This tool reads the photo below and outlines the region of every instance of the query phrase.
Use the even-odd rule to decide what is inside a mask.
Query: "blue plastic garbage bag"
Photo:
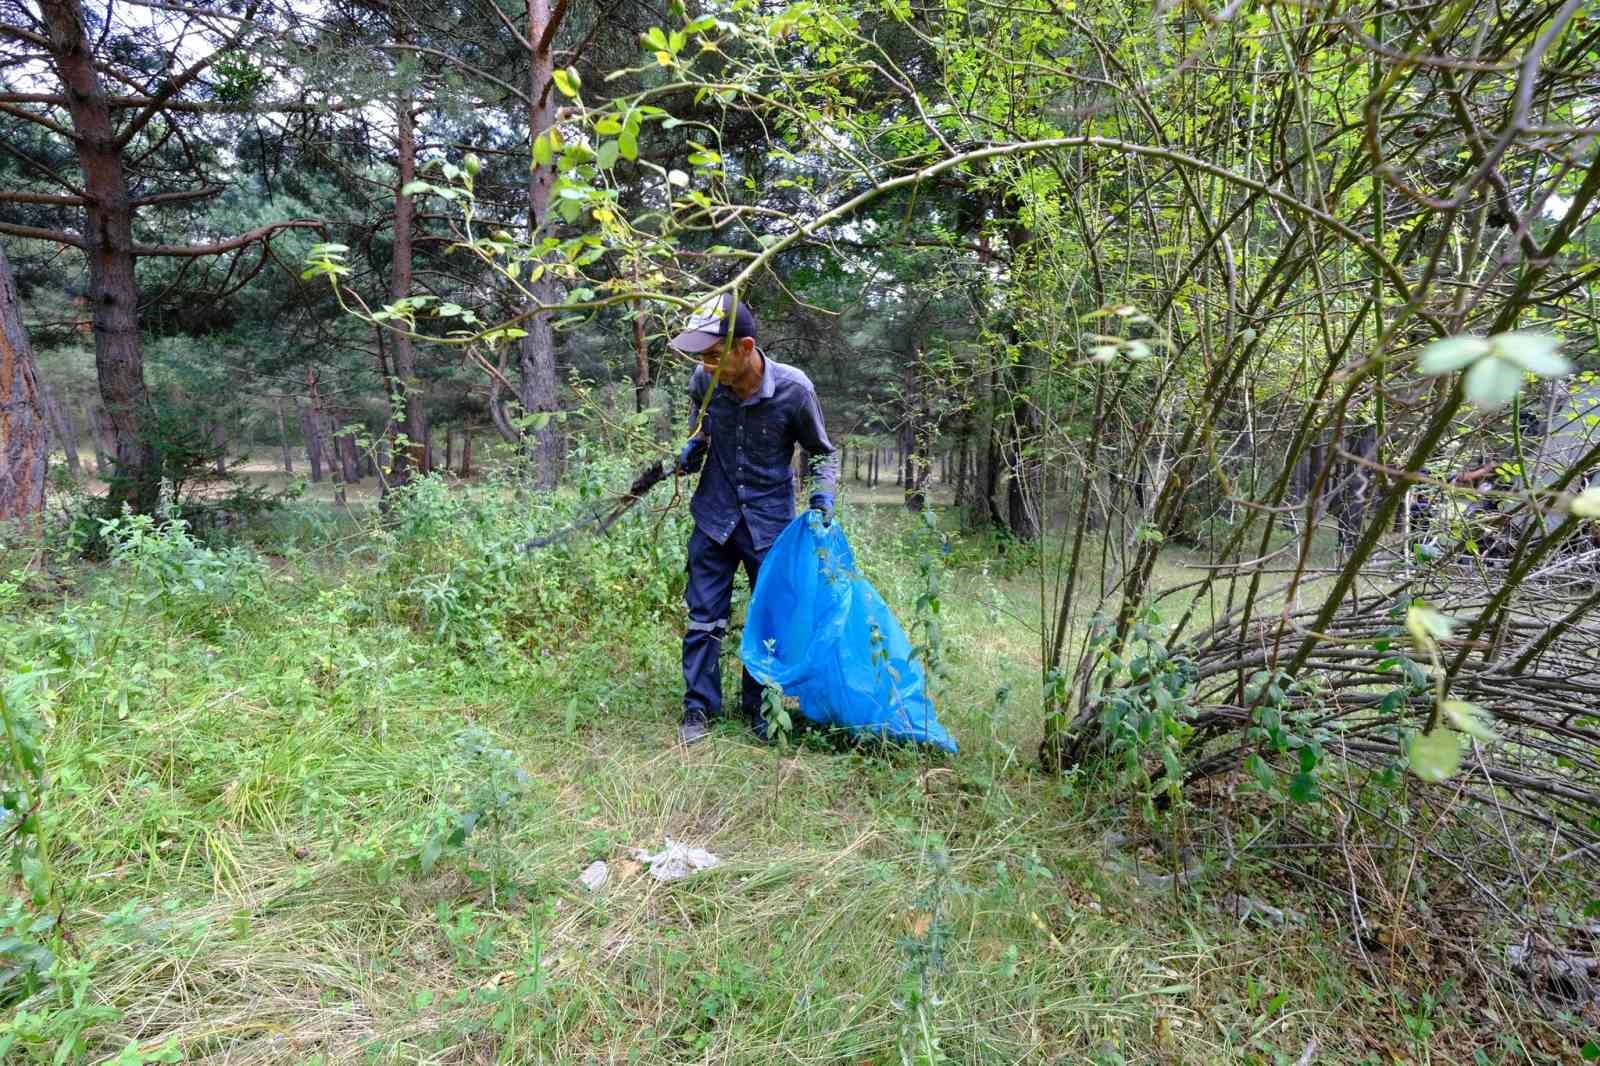
[[[803,716],[816,723],[898,740],[931,744],[954,754],[957,745],[938,720],[926,689],[923,666],[913,660],[910,642],[879,593],[856,571],[852,550],[838,521],[824,527],[814,511],[805,513],[786,526],[763,561],[748,610],[740,650],[745,667],[763,684],[777,683],[786,695],[797,699]]]

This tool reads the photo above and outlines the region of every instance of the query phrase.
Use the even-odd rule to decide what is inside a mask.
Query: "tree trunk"
[[[225,424],[219,420],[212,424],[210,431],[210,437],[212,445],[215,450],[214,468],[216,475],[223,476],[227,474],[226,458],[227,436]]]
[[[48,382],[41,377],[38,382],[42,407],[52,430],[62,447],[69,471],[75,476],[81,476],[82,470],[78,447],[78,431],[71,418],[69,409],[60,405]]]
[[[323,478],[319,429],[316,420],[309,407],[301,415],[302,429],[307,461],[310,468],[310,479],[312,483],[320,483]]]
[[[285,412],[285,400],[283,395],[275,396],[274,403],[281,448],[281,460],[284,472],[289,475],[293,473],[292,455],[286,427]]]
[[[455,430],[446,428],[444,435],[444,457],[441,469],[447,472],[453,468],[453,461]]]
[[[306,373],[307,395],[307,408],[304,414],[304,423],[308,460],[311,467],[313,483],[321,483],[325,444],[323,438],[323,418],[316,369],[308,366]],[[329,469],[330,476],[336,476],[334,469]]]
[[[110,502],[114,511],[126,502],[136,513],[153,514],[159,499],[159,474],[154,449],[145,438],[142,424],[149,406],[139,346],[132,229],[133,209],[107,100],[100,86],[79,0],[40,0],[39,9],[46,23],[56,68],[64,87],[88,203],[84,229],[99,389],[114,432],[115,471],[110,481]]]
[[[548,312],[535,312],[522,326],[528,331],[519,344],[520,399],[526,413],[536,416],[557,410],[557,382],[554,358],[554,339]],[[528,113],[530,138],[536,139],[553,126],[559,95],[552,86],[553,70],[549,0],[529,0],[527,7],[527,40],[529,44],[529,98]],[[549,489],[557,484],[560,455],[560,438],[553,418],[547,418],[542,425],[533,426],[525,443],[534,464],[534,485]],[[528,183],[530,239],[538,241],[545,226],[555,168],[534,163],[530,170]],[[547,272],[529,288],[535,301],[546,304],[552,302],[553,289]]]
[[[109,483],[115,475],[115,428],[109,414],[103,406],[95,405],[92,412],[97,443],[97,455],[103,459],[98,468],[100,478]]]
[[[651,385],[649,351],[644,310],[642,304],[633,317],[632,325],[635,356],[635,389],[636,411],[641,413],[649,408],[651,397]]]
[[[920,512],[927,504],[926,489],[930,468],[930,414],[927,399],[927,378],[924,352],[918,347],[906,362],[904,389],[907,403],[904,421],[905,456],[904,503],[910,511]]]
[[[472,425],[469,420],[462,432],[462,445],[460,459],[460,466],[459,477],[464,480],[472,477]]]
[[[411,338],[401,331],[391,334],[393,380],[391,387],[403,394],[403,421],[400,427],[406,446],[395,449],[383,491],[409,484],[417,474],[429,469],[423,396],[417,376],[415,350]],[[396,301],[409,295],[413,282],[413,239],[414,205],[411,197],[402,191],[415,177],[416,154],[414,102],[408,94],[397,102],[397,148],[398,164],[391,264],[390,298]],[[397,35],[406,44],[409,35],[403,31]]]
[[[105,437],[102,432],[101,411],[99,405],[90,401],[84,408],[90,440],[95,452],[96,475],[103,480],[108,480],[110,471],[110,459]]]
[[[21,309],[9,262],[0,248],[0,522],[36,522],[44,507],[44,494],[49,448],[49,438],[30,339],[22,322]]]
[[[347,431],[352,427],[347,424],[337,438],[344,480],[347,484],[359,484],[362,479],[362,457],[360,449],[353,434]]]

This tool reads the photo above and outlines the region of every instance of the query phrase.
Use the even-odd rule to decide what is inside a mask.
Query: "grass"
[[[118,567],[21,577],[0,620],[7,663],[54,671],[37,708],[51,776],[43,807],[52,830],[63,943],[51,983],[29,999],[8,995],[0,1033],[17,1036],[4,1061],[139,1061],[167,1047],[194,1063],[808,1063],[1294,1063],[1314,1044],[1316,1062],[1501,1062],[1557,1061],[1543,1047],[1553,1031],[1511,1009],[1491,1025],[1460,995],[1425,1004],[1428,975],[1368,974],[1317,923],[1239,924],[1219,901],[1232,884],[1202,884],[1181,894],[1146,888],[1105,837],[1128,824],[1122,798],[1094,779],[1037,774],[1037,641],[1019,620],[1037,616],[1028,580],[973,560],[947,574],[940,714],[963,746],[958,759],[811,745],[775,751],[730,724],[687,753],[672,745],[681,692],[671,576],[681,565],[681,516],[665,523],[659,559],[641,561],[642,521],[613,545],[579,546],[512,566],[520,609],[472,615],[466,565],[525,518],[509,504],[479,541],[463,542],[462,512],[439,511],[436,531],[408,539],[340,531],[321,548],[280,538],[261,576],[153,601]],[[897,510],[856,499],[843,517],[875,584],[909,621],[917,593],[915,527]],[[669,837],[713,850],[723,864],[683,882],[657,883],[632,857]],[[579,887],[578,873],[603,858],[612,878],[598,894]],[[322,519],[282,520],[296,539],[334,528]],[[441,574],[456,582],[456,599],[415,592]],[[1174,550],[1160,580],[1190,578]],[[450,842],[466,813],[478,816],[465,840]],[[426,612],[428,602],[452,604],[440,625]]]

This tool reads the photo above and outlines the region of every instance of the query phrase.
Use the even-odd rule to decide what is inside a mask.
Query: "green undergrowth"
[[[0,1059],[7,1063],[572,1063],[1297,1062],[1313,1043],[1317,1062],[1547,1062],[1539,1026],[1469,1011],[1433,979],[1387,981],[1362,972],[1314,920],[1244,924],[1219,901],[1227,885],[1148,889],[1104,841],[1127,817],[1122,795],[1086,777],[1045,778],[1036,771],[1037,654],[1018,586],[964,546],[950,552],[901,509],[843,506],[841,517],[869,574],[909,624],[926,617],[929,573],[940,574],[938,704],[963,750],[957,758],[815,741],[768,749],[731,724],[688,753],[675,748],[685,509],[632,516],[610,535],[522,555],[515,544],[571,520],[627,471],[599,461],[585,467],[577,494],[538,503],[509,484],[419,486],[382,524],[289,509],[246,545],[206,546],[172,529],[125,520],[108,530],[112,559],[79,569],[15,555],[0,597],[7,726],[39,755],[8,770],[14,894],[0,918]],[[656,882],[633,857],[670,839],[714,851],[722,864],[681,882]],[[592,894],[577,879],[597,859],[609,863],[609,882]]]

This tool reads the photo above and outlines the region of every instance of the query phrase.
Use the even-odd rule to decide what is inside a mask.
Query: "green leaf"
[[[1466,701],[1452,700],[1441,703],[1442,713],[1454,729],[1486,743],[1493,741],[1495,737],[1491,719],[1485,711],[1477,705]]]
[[[532,149],[533,158],[538,165],[549,166],[553,164],[554,158],[554,149],[547,132],[541,134],[535,139]]]
[[[1584,1061],[1600,1061],[1600,1045],[1593,1041],[1587,1041],[1582,1047],[1580,1052],[1581,1056]]]
[[[625,128],[619,136],[616,143],[622,156],[626,159],[632,161],[637,159],[638,149],[636,135]]]
[[[1289,787],[1289,796],[1295,803],[1308,804],[1314,802],[1318,799],[1318,794],[1315,780],[1310,773],[1301,772],[1292,778]]]
[[[607,115],[598,120],[595,126],[595,133],[603,135],[614,135],[621,132],[623,128],[621,121],[615,115]]]
[[[1448,639],[1452,633],[1455,619],[1425,605],[1417,604],[1408,608],[1405,623],[1409,632],[1417,644],[1424,646],[1433,640]]]
[[[1596,899],[1589,902],[1584,908],[1583,915],[1586,918],[1593,918],[1600,917],[1600,899]]]
[[[597,165],[602,169],[610,170],[617,161],[620,151],[618,142],[613,139],[602,142],[596,154]]]
[[[418,180],[414,180],[405,184],[400,191],[400,195],[407,197],[411,197],[416,195],[433,191],[433,187],[429,182]]]
[[[1516,397],[1521,388],[1524,371],[1518,366],[1490,354],[1480,359],[1472,365],[1465,375],[1464,386],[1467,399],[1480,410],[1491,411],[1504,406]]]
[[[1497,357],[1510,363],[1525,371],[1544,378],[1560,377],[1570,374],[1573,369],[1569,361],[1557,353],[1561,343],[1559,338],[1544,334],[1528,332],[1510,332],[1491,337],[1489,341]]]
[[[570,98],[576,98],[580,82],[576,71],[571,67],[564,69],[557,69],[552,72],[552,78],[559,90],[566,96]]]
[[[1592,519],[1600,518],[1600,485],[1595,485],[1587,488],[1572,498],[1568,506],[1569,513],[1578,518]]]
[[[1413,734],[1408,749],[1408,759],[1411,770],[1419,779],[1432,783],[1442,782],[1457,772],[1461,766],[1462,756],[1460,735],[1449,729],[1437,728],[1430,732]]]
[[[650,27],[644,34],[645,41],[653,49],[664,50],[668,48],[668,38],[660,27]]]
[[[1418,361],[1418,372],[1425,376],[1436,376],[1456,371],[1474,363],[1490,350],[1490,343],[1481,338],[1472,336],[1456,336],[1434,341],[1424,349]]]

